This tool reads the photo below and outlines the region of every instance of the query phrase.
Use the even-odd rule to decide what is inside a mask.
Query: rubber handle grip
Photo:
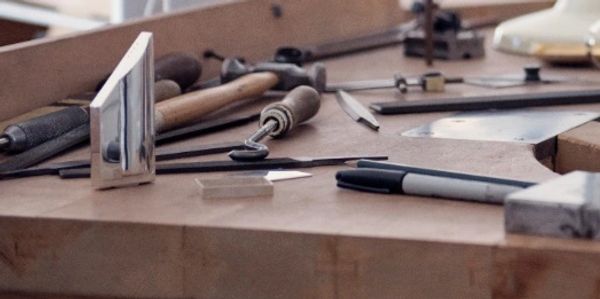
[[[155,81],[159,81],[165,79],[175,81],[180,86],[181,90],[184,90],[198,80],[201,74],[202,70],[200,63],[194,56],[186,53],[172,53],[159,57],[155,62]]]
[[[278,83],[278,77],[274,73],[266,72],[248,74],[228,83],[212,88],[187,93],[156,104],[155,109],[155,127],[157,132],[162,132],[193,122],[206,115],[230,104],[241,100],[262,95],[264,92],[270,89]]]
[[[267,121],[274,120],[278,122],[278,126],[270,135],[273,137],[278,137],[292,130],[301,123],[313,117],[320,110],[320,94],[314,88],[307,86],[298,86],[288,93],[282,101],[270,104],[261,111],[260,126],[265,125]]]
[[[184,53],[171,53],[158,58],[155,62],[155,81],[168,80],[175,81],[183,92],[185,90],[190,86],[194,84],[200,77],[202,72],[202,68],[198,60],[192,55]],[[96,86],[95,91],[98,91],[102,88],[109,76],[107,74]]]
[[[19,123],[8,126],[1,137],[7,137],[10,141],[6,149],[8,152],[15,153],[22,152],[62,135],[67,132],[84,124],[89,122],[89,114],[84,108],[78,107],[70,107]]]
[[[171,80],[164,79],[154,82],[154,88],[155,102],[159,102],[181,95],[181,88],[176,82]]]

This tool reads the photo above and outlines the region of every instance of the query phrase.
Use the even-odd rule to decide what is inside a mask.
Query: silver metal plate
[[[521,110],[501,110],[497,111],[484,111],[460,113],[402,133],[402,136],[413,137],[439,138],[509,142],[514,142],[532,144],[538,144],[555,136],[587,122],[599,118],[600,114],[591,112],[567,111],[543,111]]]
[[[91,143],[91,177],[93,187],[99,189],[150,182],[155,178],[154,137],[154,96],[153,92],[154,70],[152,33],[142,32],[133,43],[90,105]]]

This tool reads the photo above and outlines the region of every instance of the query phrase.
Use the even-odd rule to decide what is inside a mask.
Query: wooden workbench
[[[54,177],[38,177],[0,182],[0,288],[6,296],[44,297],[56,294],[99,297],[299,298],[585,298],[598,296],[600,276],[600,242],[508,235],[503,232],[503,207],[421,197],[377,195],[340,189],[335,186],[334,173],[346,167],[323,167],[308,170],[314,177],[276,183],[273,198],[207,200],[200,198],[194,179],[200,177],[221,177],[223,173],[158,176],[154,184],[99,192],[91,189],[89,180],[64,180]],[[394,162],[535,181],[542,181],[558,176],[534,158],[531,146],[508,143],[401,137],[401,132],[451,114],[435,113],[394,116],[376,116],[382,127],[377,133],[353,122],[338,106],[333,95],[323,95],[321,112],[286,139],[266,141],[274,157],[385,154]],[[386,78],[399,71],[417,75],[427,70],[421,60],[404,58],[400,47],[388,47],[325,61],[331,82],[359,79]],[[505,55],[489,50],[485,59],[465,62],[436,62],[435,67],[447,74],[502,74],[517,71],[532,59]],[[489,94],[574,89],[583,87],[562,85],[508,89],[499,91],[457,85],[448,87],[445,95]],[[168,146],[202,144],[244,139],[256,128],[255,124],[241,127]],[[363,103],[398,100],[403,97],[391,90],[353,93]],[[597,71],[585,68],[551,68],[548,73],[600,79]],[[272,99],[258,99],[216,115],[242,114],[256,110]],[[540,110],[575,110],[600,111],[600,105],[576,105],[571,106],[536,108]],[[81,148],[53,161],[87,157],[87,148]],[[406,97],[413,99],[440,96],[415,92]],[[191,160],[226,159],[225,155],[214,155]]]

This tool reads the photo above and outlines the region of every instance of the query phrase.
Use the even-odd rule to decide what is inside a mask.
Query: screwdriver
[[[263,144],[257,143],[262,139],[268,135],[275,138],[282,137],[303,122],[313,117],[318,111],[320,107],[320,95],[314,88],[307,86],[299,86],[288,93],[282,101],[268,104],[261,112],[258,130],[244,142],[248,150],[234,150],[229,153],[230,158],[237,161],[251,161],[263,159],[269,154],[268,148]]]
[[[53,139],[82,125],[89,122],[89,114],[86,109],[78,106],[73,106],[61,110],[37,117],[15,124],[9,125],[0,136],[0,150],[12,153],[18,153],[34,147],[49,140]]]

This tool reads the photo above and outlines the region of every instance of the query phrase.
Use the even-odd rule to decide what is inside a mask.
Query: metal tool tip
[[[10,143],[10,139],[6,137],[0,137],[0,150],[4,149],[4,148],[8,147],[8,146]]]
[[[378,131],[380,126],[379,125],[375,120],[368,120],[364,118],[360,118],[359,121],[368,127],[376,131]]]

